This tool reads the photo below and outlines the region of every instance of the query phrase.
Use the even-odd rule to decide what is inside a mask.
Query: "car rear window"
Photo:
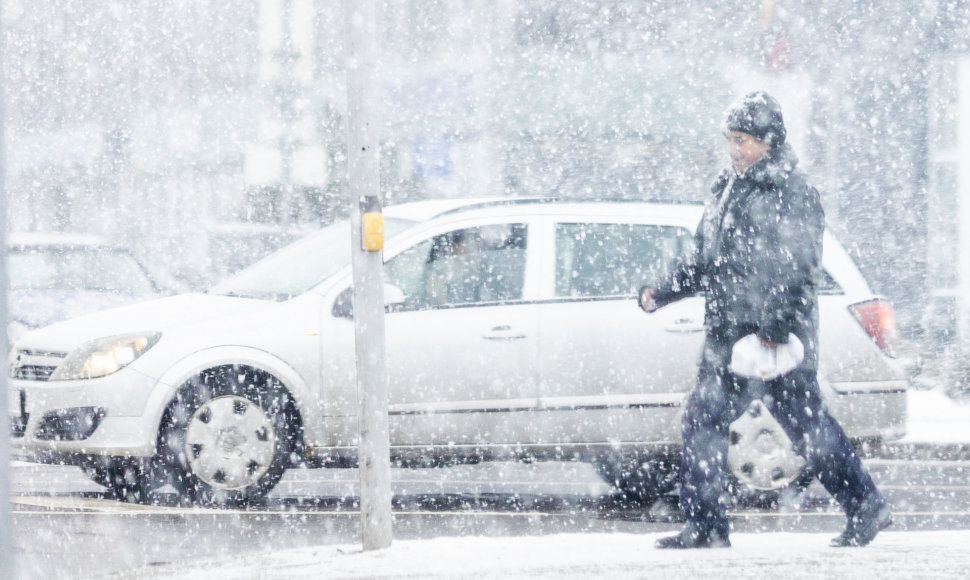
[[[644,224],[599,223],[561,223],[556,225],[556,270],[555,293],[556,297],[606,297],[635,295],[641,285],[657,281],[665,277],[671,262],[679,255],[688,253],[691,248],[692,235],[688,229],[682,227]]]

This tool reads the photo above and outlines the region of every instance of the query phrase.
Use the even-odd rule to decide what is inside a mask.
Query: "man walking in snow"
[[[893,520],[889,509],[843,430],[822,402],[816,375],[818,310],[815,284],[821,257],[824,216],[817,191],[796,168],[797,159],[786,139],[786,131],[779,102],[761,90],[746,95],[729,109],[724,127],[732,164],[713,184],[712,194],[696,234],[693,255],[679,262],[668,279],[655,288],[643,287],[639,305],[648,313],[679,299],[705,291],[705,343],[696,384],[686,402],[682,425],[681,508],[687,521],[681,533],[657,540],[657,549],[730,547],[724,496],[729,427],[757,396],[785,430],[798,452],[847,514],[846,528],[830,544],[838,547],[866,545]],[[782,375],[764,380],[746,377],[731,371],[732,349],[744,336],[764,351],[804,353],[801,363]]]

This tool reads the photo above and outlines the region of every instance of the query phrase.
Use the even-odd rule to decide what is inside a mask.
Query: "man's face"
[[[759,140],[750,134],[738,131],[731,130],[727,132],[727,138],[729,145],[729,154],[733,165],[738,174],[742,173],[749,167],[760,159],[769,148],[768,144]]]

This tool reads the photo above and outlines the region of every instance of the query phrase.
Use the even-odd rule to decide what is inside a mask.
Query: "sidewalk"
[[[944,395],[939,388],[928,390],[908,390],[908,428],[906,437],[901,441],[905,443],[929,443],[970,444],[970,399],[956,400]]]
[[[970,399],[955,400],[945,395],[939,387],[926,390],[909,389],[908,394],[907,425],[907,435],[899,441],[884,443],[881,447],[866,455],[871,456],[928,460],[932,459],[949,460],[970,460]]]
[[[835,578],[950,579],[965,578],[970,565],[970,531],[902,532],[885,531],[866,548],[829,548],[828,541],[834,534],[804,533],[733,534],[731,550],[657,551],[652,543],[663,534],[564,534],[518,537],[444,537],[427,540],[399,540],[386,550],[363,552],[360,545],[325,546],[255,554],[241,558],[169,565],[125,573],[125,579],[207,579],[258,580],[314,578],[342,579],[457,578],[491,579],[532,578],[580,579],[597,578],[774,578],[797,579]]]

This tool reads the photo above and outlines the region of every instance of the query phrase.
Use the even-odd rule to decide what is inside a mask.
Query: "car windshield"
[[[88,291],[121,293],[136,296],[151,294],[156,291],[154,283],[131,255],[124,251],[104,248],[93,248],[27,246],[9,249],[7,262],[10,290],[15,291]]]
[[[304,293],[349,264],[351,259],[351,234],[348,221],[326,227],[281,249],[212,287],[207,293],[213,294],[282,301]],[[385,218],[385,237],[389,239],[413,225],[413,221]]]

